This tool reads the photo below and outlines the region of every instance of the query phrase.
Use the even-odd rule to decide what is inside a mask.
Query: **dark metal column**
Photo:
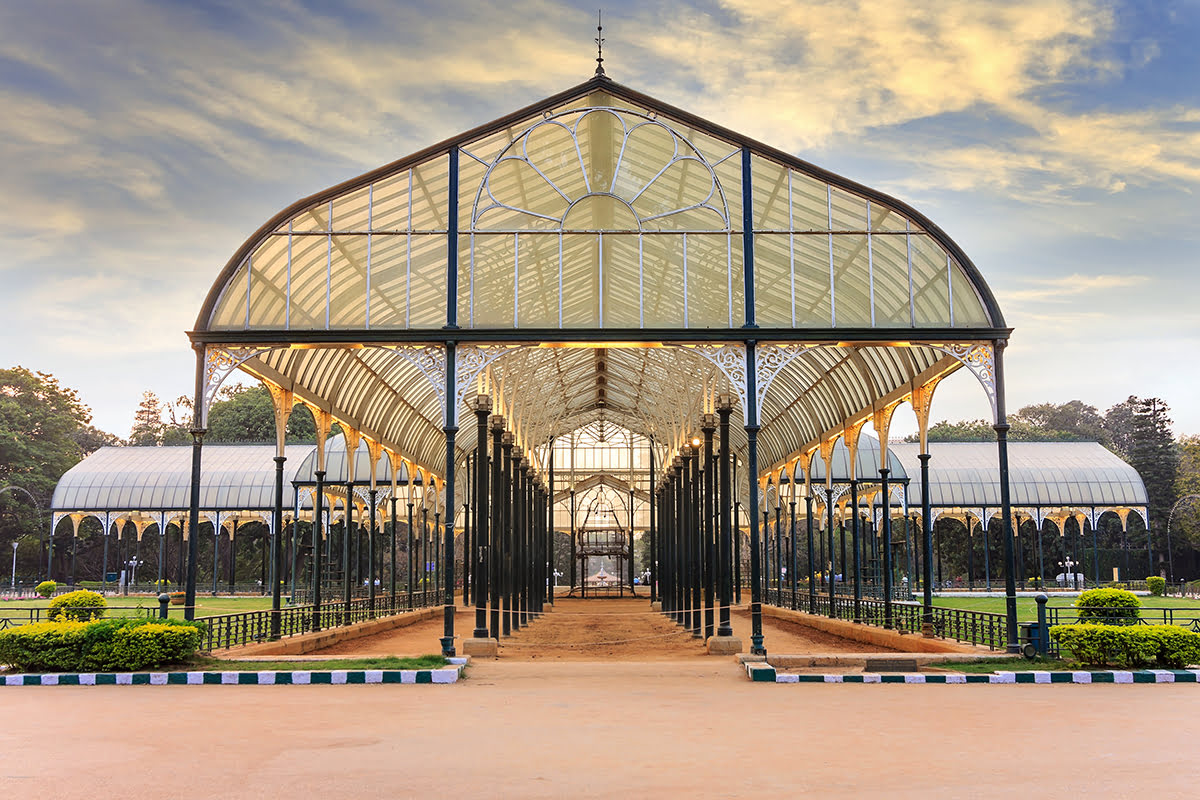
[[[791,495],[789,503],[790,509],[790,526],[789,541],[790,569],[791,573],[790,582],[791,601],[790,605],[792,610],[797,610],[798,606],[798,564],[796,540],[796,507],[795,492],[796,486],[794,473],[790,477],[789,490]]]
[[[474,566],[472,570],[474,599],[476,608],[475,625],[472,636],[477,639],[488,639],[487,621],[487,606],[489,594],[489,574],[490,552],[489,530],[490,514],[489,503],[488,420],[492,406],[491,396],[481,394],[476,397],[475,409],[476,419],[477,450],[475,464],[476,471],[475,510],[475,543]]]
[[[702,506],[702,481],[700,471],[701,452],[699,448],[700,443],[699,439],[693,439],[691,451],[691,474],[692,478],[690,503],[691,507],[690,524],[690,533],[692,610],[692,622],[691,629],[694,636],[700,637],[703,633],[703,603],[702,570],[703,544]]]
[[[922,634],[926,636],[933,636],[932,571],[932,529],[929,482],[929,463],[931,456],[928,452],[919,454],[921,479],[922,535],[922,570],[923,594]]]
[[[747,477],[749,488],[749,503],[748,514],[750,526],[752,600],[751,605],[752,629],[750,653],[754,655],[767,655],[763,640],[761,600],[762,574],[759,551],[760,536],[756,511],[760,505],[759,498],[757,436],[759,429],[756,377],[756,361],[755,342],[749,340],[746,344],[746,393]]]
[[[501,634],[501,617],[502,519],[503,502],[502,483],[502,436],[504,428],[504,417],[493,414],[490,418],[491,446],[490,483],[491,495],[488,561],[490,592],[490,637],[498,639]]]
[[[556,570],[554,551],[554,518],[555,496],[555,440],[552,436],[549,442],[548,486],[545,492],[546,514],[546,541],[545,577],[547,581],[546,593],[551,607],[555,602],[555,588],[556,580],[553,574]]]
[[[994,427],[997,438],[999,475],[1001,499],[1002,534],[1004,545],[1005,573],[1007,648],[1008,653],[1019,653],[1019,644],[1017,634],[1017,618],[1015,576],[1015,563],[1012,537],[1012,515],[1007,444],[1008,425],[1006,416],[1003,359],[1005,342],[996,341],[994,357],[996,396],[996,423]]]
[[[327,473],[323,470],[315,470],[314,507],[311,535],[312,539],[312,594],[313,616],[311,629],[315,632],[322,630],[321,609],[322,601],[324,525],[323,515],[324,509],[324,480]],[[323,447],[323,442],[317,446]]]
[[[719,454],[720,544],[719,572],[720,576],[720,609],[717,633],[719,637],[732,637],[730,606],[732,601],[730,562],[732,552],[732,501],[730,427],[730,417],[732,409],[732,401],[729,395],[720,395],[717,400],[720,435]]]
[[[713,447],[713,439],[717,422],[716,416],[710,412],[702,416],[701,425],[703,440],[704,490],[703,494],[704,566],[703,578],[704,584],[704,635],[705,641],[715,635],[714,604],[715,555],[714,494],[716,483],[714,472],[715,466]]]
[[[884,600],[884,627],[889,629],[893,628],[892,555],[890,499],[888,477],[890,471],[886,468],[880,468],[881,481],[882,535],[883,586]]]
[[[414,505],[412,491],[413,477],[410,471],[408,484],[407,521],[407,600],[408,610],[413,610],[415,589],[414,584],[414,560],[416,541],[413,530],[414,522]]]
[[[649,519],[649,562],[647,566],[650,589],[650,599],[652,603],[659,601],[658,583],[659,575],[658,569],[659,545],[657,527],[659,523],[657,512],[659,499],[657,494],[654,443],[653,437],[648,442],[648,467],[650,500],[648,509]]]
[[[190,485],[190,497],[188,519],[188,528],[190,535],[188,542],[188,559],[185,592],[184,619],[193,620],[195,616],[196,579],[198,570],[199,542],[198,532],[200,511],[202,443],[206,430],[195,425],[190,432],[193,439]],[[205,361],[205,347],[201,345],[193,345],[197,356],[195,383],[194,408],[196,418],[203,422]],[[51,545],[48,549],[52,555],[53,550],[51,533]]]
[[[398,552],[397,547],[397,498],[393,492],[390,502],[391,533],[390,538],[390,565],[389,588],[390,597],[389,610],[394,613],[396,611],[397,597],[396,565]]]
[[[376,533],[378,489],[372,486],[369,490],[369,498],[370,506],[368,523],[369,527],[367,536],[368,554],[368,568],[367,572],[368,588],[368,606],[369,616],[373,618],[375,614],[376,602],[375,568],[376,556]]]
[[[828,575],[829,617],[837,618],[836,607],[836,569],[833,532],[834,526],[834,509],[833,490],[831,485],[827,484],[826,489],[826,538],[828,550],[828,559],[827,563]],[[832,463],[826,465],[831,472]]]
[[[814,556],[813,499],[811,493],[811,484],[806,482],[806,492],[805,496],[807,541],[809,606],[808,610],[811,615],[816,613],[816,575]]]
[[[674,516],[672,549],[674,563],[673,592],[675,599],[674,606],[676,622],[681,625],[687,625],[686,586],[684,532],[686,525],[685,501],[686,491],[684,483],[684,458],[680,455],[673,458],[674,502]]]
[[[275,466],[274,504],[272,520],[271,559],[273,566],[273,574],[271,595],[272,599],[272,611],[269,636],[273,640],[281,637],[281,601],[283,565],[283,549],[282,545],[283,525],[283,477],[286,458],[281,455],[274,458]]]
[[[501,437],[503,472],[504,519],[502,524],[504,545],[503,550],[502,574],[503,590],[502,636],[511,636],[513,625],[512,584],[512,549],[513,505],[513,461],[512,456],[514,436],[511,432],[505,431]]]
[[[853,619],[855,623],[862,623],[862,572],[860,529],[858,498],[858,482],[855,475],[850,483],[851,500],[854,589]]]
[[[472,505],[471,501],[472,485],[476,481],[477,472],[473,462],[474,454],[468,453],[466,457],[466,472],[467,478],[464,482],[464,502],[462,508],[464,514],[462,576],[463,583],[462,592],[462,600],[464,607],[469,607],[471,603],[472,549]],[[451,559],[455,558],[452,552]]]
[[[346,483],[345,515],[342,540],[342,596],[343,605],[341,617],[341,625],[347,625],[351,624],[351,606],[353,589],[351,579],[351,537],[355,535],[354,511],[356,505],[354,501],[354,484],[352,480]],[[349,460],[356,457],[356,453],[351,453],[347,448],[348,470],[350,469]]]

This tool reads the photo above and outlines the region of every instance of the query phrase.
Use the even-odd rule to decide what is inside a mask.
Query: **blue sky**
[[[1074,0],[955,2],[698,0],[607,4],[605,65],[611,78],[899,197],[926,213],[962,245],[992,285],[1015,332],[1007,357],[1009,405],[1080,399],[1104,409],[1131,394],[1162,396],[1172,406],[1177,433],[1200,433],[1194,354],[1200,350],[1200,196],[1200,2],[1115,3]],[[0,3],[0,266],[7,288],[0,296],[0,361],[50,372],[81,391],[99,426],[126,436],[140,395],[148,387],[167,399],[189,392],[194,364],[185,335],[221,265],[263,221],[296,199],[583,81],[594,69],[595,6],[537,0],[488,5],[466,2],[66,2]],[[965,373],[939,388],[934,418],[985,418],[988,404]]]

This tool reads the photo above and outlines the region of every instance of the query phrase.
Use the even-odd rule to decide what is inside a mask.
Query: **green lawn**
[[[957,662],[953,661],[933,663],[928,666],[966,673],[980,673],[989,674],[999,671],[1062,671],[1080,669],[1084,668],[1071,662],[1059,659],[1037,657],[1032,659],[993,659],[970,662]]]
[[[935,606],[1001,614],[1005,613],[1005,599],[1001,597],[995,598],[990,597],[968,598],[959,597],[941,598],[935,597],[933,601]],[[1140,597],[1143,608],[1158,608],[1197,609],[1200,617],[1200,600],[1162,597]],[[1036,621],[1037,614],[1035,598],[1018,597],[1016,601],[1018,621]],[[1051,595],[1047,605],[1051,607],[1072,607],[1075,601],[1075,597],[1056,597]]]
[[[267,596],[219,596],[215,597],[205,594],[197,594],[196,617],[246,612],[271,608],[271,598]],[[108,607],[112,610],[108,616],[142,616],[138,608],[151,609],[156,616],[159,604],[156,596],[110,596],[106,599]],[[16,617],[20,613],[33,608],[46,608],[49,604],[49,600],[39,598],[30,600],[0,600],[0,616]],[[183,606],[169,606],[169,615],[174,618],[183,618]]]

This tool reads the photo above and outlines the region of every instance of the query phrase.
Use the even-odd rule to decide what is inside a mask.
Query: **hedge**
[[[74,621],[35,623],[0,631],[0,662],[20,670],[89,672],[139,670],[183,661],[195,653],[201,642],[203,624],[179,620],[115,619],[89,622]]]
[[[1165,595],[1166,579],[1160,576],[1150,576],[1146,578],[1147,587],[1152,596],[1160,597]]]
[[[45,598],[51,597],[57,589],[57,582],[50,580],[46,580],[38,584],[35,589],[36,593]]]
[[[1118,625],[1072,624],[1051,627],[1050,636],[1084,665],[1133,668],[1151,666],[1166,668],[1180,668],[1200,663],[1200,634],[1177,625]]]
[[[63,594],[55,598],[50,602],[47,617],[49,621],[69,620],[80,621],[98,620],[103,616],[107,601],[101,594],[86,590],[79,590]]]
[[[1101,588],[1083,591],[1073,604],[1078,610],[1078,617],[1080,621],[1100,622],[1115,625],[1135,624],[1139,616],[1140,600],[1130,590]]]

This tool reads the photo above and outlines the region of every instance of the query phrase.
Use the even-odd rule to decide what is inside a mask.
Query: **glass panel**
[[[793,323],[791,300],[791,272],[789,234],[755,234],[754,263],[756,318],[759,325],[767,327],[790,327]],[[828,275],[826,270],[826,295]]]
[[[907,219],[884,205],[873,202],[869,204],[871,231],[880,231],[902,232],[907,229]]]
[[[413,235],[411,239],[411,282],[409,287],[410,328],[442,328],[446,323],[446,238],[439,235]],[[466,262],[460,260],[460,286],[464,285]]]
[[[286,286],[287,254],[288,236],[272,235],[263,242],[253,255],[250,295],[250,328],[283,328],[286,302],[281,289]],[[240,285],[244,286],[244,276]]]
[[[756,230],[772,230],[781,231],[790,229],[789,214],[789,198],[788,171],[775,163],[757,156],[751,156],[752,184],[754,199],[754,226]]]
[[[855,234],[833,236],[834,272],[834,317],[837,326],[869,327],[872,323],[871,310],[867,236]]]
[[[329,243],[329,236],[293,236],[292,253],[291,296],[289,328],[323,329],[325,325]]]
[[[831,188],[832,210],[832,230],[839,231],[866,231],[866,201],[862,198],[848,193],[837,188]]]
[[[914,298],[917,327],[949,327],[949,279],[946,254],[928,235],[916,234],[911,236]]]
[[[829,284],[829,235],[794,235],[796,298],[796,326],[827,327],[831,325],[831,314]]]
[[[604,327],[640,327],[639,263],[638,235],[617,234],[604,236]]]
[[[564,287],[563,327],[599,327],[600,321],[599,265],[598,260],[599,244],[595,235],[579,234],[565,234],[563,238],[563,277]]]
[[[369,197],[371,193],[370,188],[363,188],[333,201],[333,210],[332,229],[336,231],[364,231],[368,230]]]
[[[829,229],[828,201],[828,188],[826,184],[800,172],[792,171],[792,217],[794,229],[798,231],[825,231]]]
[[[519,286],[519,324],[523,327],[558,327],[559,269],[559,236],[555,234],[536,234],[518,236],[519,252],[518,276]]]
[[[683,268],[682,237],[670,235],[650,235],[642,237],[644,280],[644,310],[645,326],[649,328],[662,327],[682,327],[684,318],[683,301]]]
[[[954,321],[955,327],[979,327],[990,326],[991,322],[988,314],[962,269],[956,262],[952,261],[951,273]]]
[[[368,235],[335,236],[333,240],[334,261],[331,281],[330,328],[364,328],[366,324],[366,300]]]
[[[404,171],[398,174],[376,182],[373,191],[372,225],[374,230],[409,230],[409,171]]]
[[[688,237],[687,267],[688,271],[688,327],[721,328],[729,326],[728,276],[729,250],[729,236],[721,234],[695,234]]]
[[[248,263],[243,263],[235,272],[232,278],[226,283],[221,297],[216,306],[211,319],[210,327],[215,330],[227,330],[242,329],[246,326],[247,306],[247,277]]]
[[[414,230],[430,230],[443,231],[447,229],[448,179],[448,157],[444,155],[413,169],[412,216],[412,225]]]
[[[408,236],[403,235],[373,235],[371,265],[371,328],[387,327],[402,328],[406,325]]]
[[[871,238],[876,327],[909,327],[911,323],[909,293],[907,236],[902,235],[887,235],[875,234]]]

